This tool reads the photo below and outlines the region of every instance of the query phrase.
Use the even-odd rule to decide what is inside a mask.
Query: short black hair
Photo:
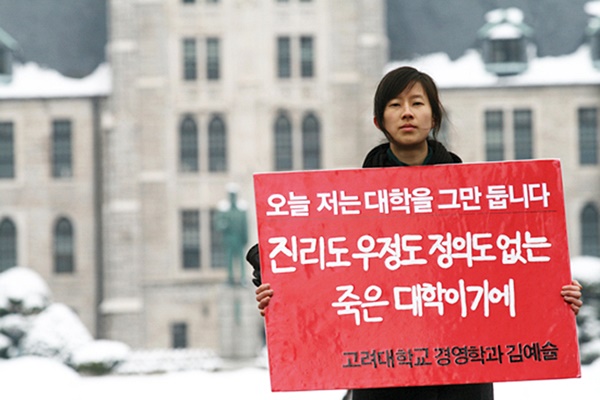
[[[434,81],[429,75],[409,66],[403,66],[390,71],[383,77],[379,83],[374,96],[374,116],[381,131],[389,138],[389,133],[385,130],[383,122],[383,117],[386,106],[390,100],[395,98],[406,89],[412,87],[415,83],[420,82],[427,96],[432,110],[433,128],[433,138],[436,139],[442,123],[445,112],[440,100],[437,87]]]

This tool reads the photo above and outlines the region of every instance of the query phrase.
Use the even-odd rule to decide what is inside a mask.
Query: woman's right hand
[[[258,308],[260,311],[261,316],[265,316],[266,311],[265,310],[269,303],[272,296],[274,292],[273,291],[268,283],[263,283],[255,290],[256,296],[256,300],[258,303]]]

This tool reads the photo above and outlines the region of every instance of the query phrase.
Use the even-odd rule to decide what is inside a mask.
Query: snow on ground
[[[600,258],[596,257],[586,256],[579,256],[571,259],[571,269],[573,278],[589,283],[600,283]]]
[[[69,368],[53,360],[30,357],[25,357],[10,360],[0,360],[0,395],[2,399],[39,400],[51,400],[55,399],[68,400],[82,399],[91,400],[123,400],[127,399],[162,400],[167,399],[190,400],[219,399],[270,400],[341,400],[345,391],[275,392],[270,391],[268,370],[248,367],[235,370],[217,372],[197,371],[172,373],[157,375],[129,376],[79,377]],[[573,398],[581,400],[596,399],[600,390],[600,361],[582,368],[582,379],[570,379],[495,383],[495,400],[530,400],[534,399],[555,400]]]

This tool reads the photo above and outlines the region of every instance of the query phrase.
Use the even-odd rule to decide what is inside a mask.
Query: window
[[[292,133],[292,126],[289,119],[286,115],[280,114],[275,121],[274,134],[274,150],[275,170],[280,171],[293,170],[293,156]]]
[[[52,161],[52,176],[56,178],[67,177],[72,177],[72,146],[71,141],[72,134],[71,121],[67,120],[55,120],[53,123],[53,138]]]
[[[516,38],[506,38],[502,39],[496,38],[488,38],[484,41],[483,50],[486,70],[499,76],[505,76],[518,74],[524,72],[527,68],[528,63],[526,49],[528,39],[524,36]]]
[[[529,159],[533,158],[533,148],[532,139],[533,135],[532,130],[532,114],[531,110],[525,109],[516,109],[513,113],[514,137],[514,141],[515,149],[514,147],[515,159]]]
[[[192,38],[187,38],[183,40],[183,49],[184,79],[189,81],[197,79],[197,57],[196,40]]]
[[[181,172],[191,172],[198,171],[198,133],[196,121],[192,116],[185,116],[180,124],[179,134],[180,138],[180,163],[179,167]]]
[[[301,76],[305,78],[314,76],[314,59],[313,42],[313,38],[308,36],[304,36],[300,38],[301,58]]]
[[[220,43],[218,38],[207,38],[206,43],[206,62],[207,80],[218,80],[220,77],[220,59],[219,55],[220,51]]]
[[[211,209],[210,213],[211,251],[211,266],[214,268],[224,268],[227,264],[226,260],[226,256],[224,244],[223,232],[218,228],[217,219],[219,216],[219,211],[215,209]]]
[[[227,170],[226,134],[225,125],[221,117],[215,115],[209,123],[208,141],[209,151],[208,159],[209,157],[209,172],[221,172]]]
[[[319,169],[321,166],[320,143],[320,134],[319,123],[316,117],[311,112],[303,119],[302,124],[303,158],[303,169]]]
[[[490,46],[490,50],[488,62],[493,63],[525,62],[524,40],[521,36],[520,38],[506,39],[490,39],[489,46]]]
[[[277,73],[279,78],[291,78],[291,41],[289,37],[277,37],[277,64],[278,68]]]
[[[581,108],[578,110],[579,140],[579,156],[581,165],[593,165],[597,164],[597,108]]]
[[[60,218],[55,225],[54,234],[54,271],[57,273],[70,273],[74,272],[74,241],[73,228],[71,222],[66,218]]]
[[[177,323],[173,323],[171,326],[172,348],[177,349],[187,348],[188,344],[187,331],[187,323],[183,322],[179,322]]]
[[[15,173],[14,168],[14,147],[13,122],[0,122],[0,178],[14,178]]]
[[[589,256],[600,256],[600,240],[599,217],[597,208],[592,204],[587,204],[583,209],[580,217],[581,231],[581,254]]]
[[[0,272],[4,271],[17,265],[17,247],[16,228],[13,222],[9,218],[4,218],[0,223]]]
[[[503,111],[485,111],[485,123],[486,145],[486,161],[499,161],[504,160],[504,149],[503,126]]]
[[[181,212],[182,232],[182,261],[184,269],[198,269],[200,266],[200,218],[199,211],[195,210],[186,210]]]

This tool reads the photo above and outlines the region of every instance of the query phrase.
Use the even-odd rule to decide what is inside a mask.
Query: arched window
[[[302,139],[303,169],[317,169],[321,168],[320,130],[319,120],[311,113],[304,117],[302,124]]]
[[[279,171],[292,170],[293,168],[293,159],[292,126],[290,120],[286,115],[280,114],[275,121],[274,132],[274,150],[275,170]]]
[[[17,265],[17,247],[16,228],[13,222],[8,218],[4,218],[0,223],[0,272],[4,271]]]
[[[55,273],[73,273],[75,268],[74,261],[74,237],[72,224],[68,219],[63,217],[56,222],[54,229],[54,269]]]
[[[209,160],[209,172],[221,172],[227,170],[227,151],[226,130],[224,122],[220,116],[214,116],[210,122],[208,130]]]
[[[586,204],[581,213],[580,223],[581,229],[581,254],[591,256],[600,256],[600,240],[599,217],[597,208],[592,203]]]
[[[191,172],[198,171],[198,131],[196,122],[192,116],[185,116],[181,122],[180,127],[180,171],[185,172]]]

